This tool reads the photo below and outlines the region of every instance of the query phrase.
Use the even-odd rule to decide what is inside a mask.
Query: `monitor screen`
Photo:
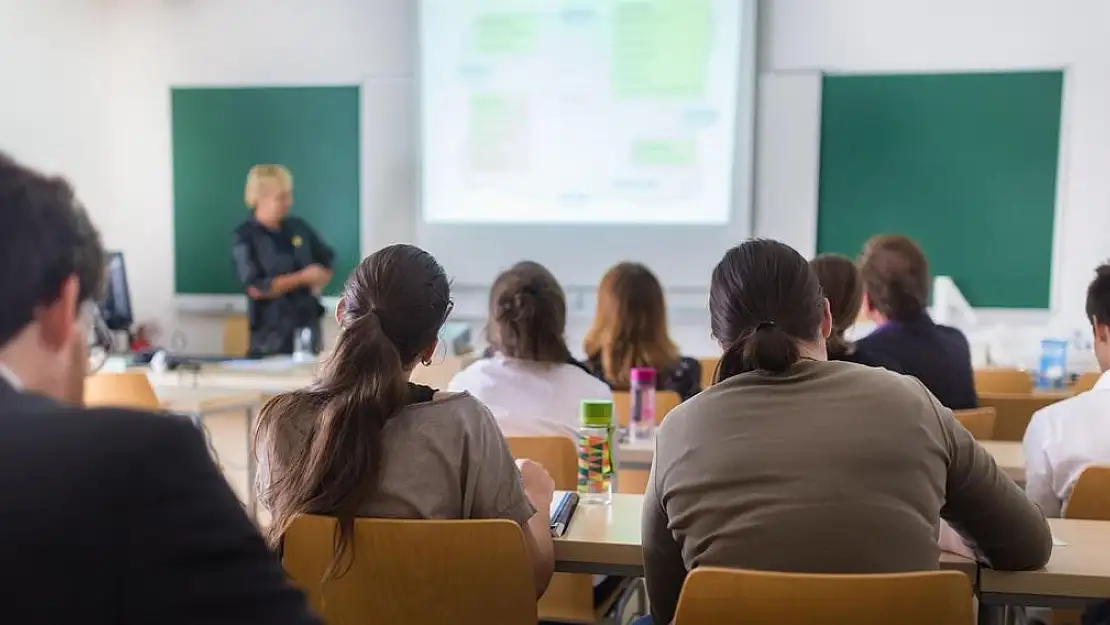
[[[101,311],[105,322],[110,329],[120,331],[128,331],[133,323],[132,309],[123,256],[121,252],[109,252],[107,264],[107,287],[105,291],[105,296],[101,304]]]

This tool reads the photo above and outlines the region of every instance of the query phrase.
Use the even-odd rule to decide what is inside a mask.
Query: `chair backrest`
[[[249,352],[250,336],[249,321],[247,315],[231,315],[224,318],[222,330],[222,345],[223,355],[231,357],[243,357]]]
[[[1103,521],[1110,521],[1110,466],[1088,466],[1080,475],[1069,497],[1063,513],[1064,518]]]
[[[577,451],[574,443],[566,436],[536,436],[532,437],[506,437],[512,456],[517,459],[530,459],[542,464],[551,476],[557,490],[575,490],[577,486]]]
[[[113,373],[98,373],[86,378],[84,389],[84,404],[90,407],[101,407],[105,406],[152,410],[159,410],[161,405],[145,373],[132,371]]]
[[[1093,389],[1101,376],[1101,374],[1096,372],[1087,372],[1079,375],[1072,388],[1077,393],[1085,392]]]
[[[672,391],[656,391],[655,416],[657,423],[661,423],[668,413],[682,402],[682,397]],[[614,414],[618,425],[624,427],[629,426],[631,402],[630,393],[626,391],[613,391]]]
[[[819,623],[823,625],[858,625],[862,623],[898,623],[902,625],[969,625],[974,621],[971,588],[966,575],[955,571],[942,571],[873,575],[816,575],[761,572],[702,567],[694,570],[687,578],[682,590],[674,623],[678,625],[717,625],[721,623],[743,623],[747,625],[769,625],[783,623]]]
[[[708,388],[709,386],[713,385],[715,373],[720,359],[719,357],[712,358],[698,358],[700,369],[700,385],[702,389]]]
[[[982,408],[952,411],[955,417],[972,435],[976,440],[993,440],[995,435],[996,411],[994,407],[980,407]]]
[[[981,407],[993,407],[996,412],[994,435],[994,440],[1017,442],[1022,441],[1028,425],[1034,413],[1044,407],[1066,398],[1068,394],[1051,393],[1037,394],[979,393],[978,401]]]
[[[985,369],[975,369],[974,374],[975,389],[978,394],[989,393],[1031,393],[1034,387],[1033,378],[1027,371],[1013,368],[987,368]]]
[[[335,525],[334,518],[308,515],[297,518],[284,538],[283,563],[288,574],[307,595],[312,608],[330,625],[374,625],[511,624],[536,623],[537,615],[533,576],[520,526],[508,520],[431,521],[366,519],[356,520],[353,563],[345,575],[322,584],[323,575],[332,560]]]

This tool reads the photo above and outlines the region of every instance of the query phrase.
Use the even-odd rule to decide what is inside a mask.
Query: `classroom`
[[[1099,0],[1047,1],[573,0],[0,0],[0,213],[11,226],[0,242],[0,490],[13,505],[0,511],[1,560],[49,549],[27,571],[75,597],[59,603],[41,588],[13,586],[8,604],[21,622],[491,623],[897,622],[1110,624],[1110,426],[1105,425],[1110,347],[1110,179],[1108,4]],[[87,545],[60,539],[71,512],[89,509],[89,527],[133,542]],[[203,591],[189,582],[217,575],[228,582]],[[128,509],[102,504],[131,492]],[[185,590],[149,591],[161,579]]]

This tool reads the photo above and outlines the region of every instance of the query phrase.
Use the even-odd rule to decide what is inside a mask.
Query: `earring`
[[[431,366],[433,361],[429,358],[423,358],[421,359],[421,363],[425,366]]]

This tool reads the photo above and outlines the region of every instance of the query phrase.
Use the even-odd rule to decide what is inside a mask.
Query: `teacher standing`
[[[319,300],[319,294],[332,278],[334,252],[305,221],[288,215],[293,201],[292,177],[288,169],[280,165],[261,164],[252,168],[248,174],[244,201],[253,214],[235,230],[232,251],[236,273],[247,294],[250,335],[249,358],[294,353],[294,336],[304,327],[312,330],[313,351],[319,352],[320,322],[324,309]]]

